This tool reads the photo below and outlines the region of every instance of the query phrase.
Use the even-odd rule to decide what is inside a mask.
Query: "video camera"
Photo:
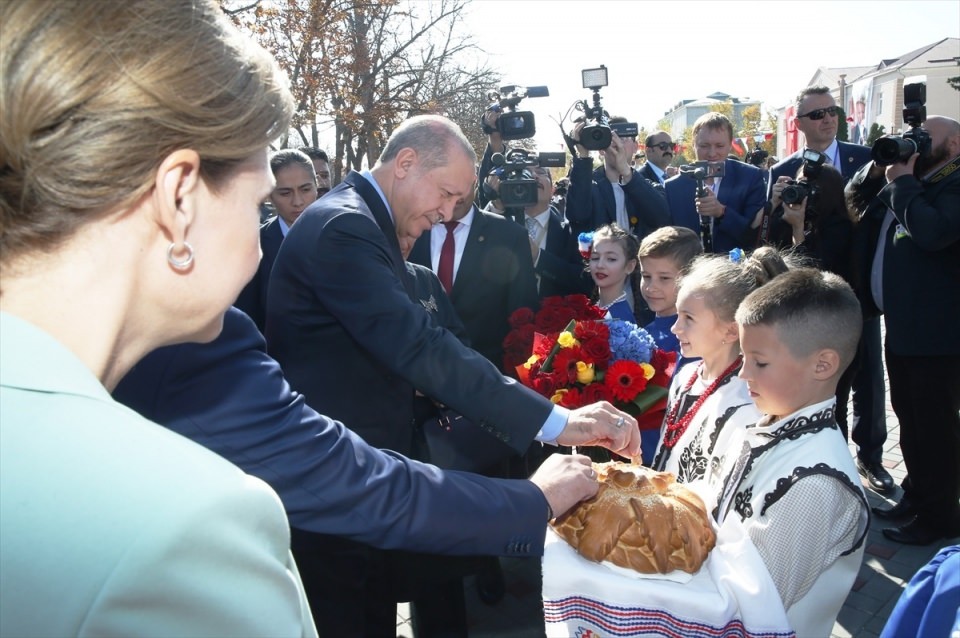
[[[930,154],[932,147],[932,142],[928,132],[920,128],[926,118],[926,76],[914,76],[906,79],[903,89],[904,106],[902,111],[903,121],[912,128],[901,136],[889,135],[876,140],[871,150],[871,157],[877,166],[888,166],[897,163],[906,163],[914,153],[919,153],[922,158]]]
[[[582,82],[583,88],[593,90],[592,105],[585,100],[577,102],[577,108],[584,113],[584,119],[589,123],[581,130],[579,143],[588,150],[604,150],[610,146],[613,134],[623,137],[635,137],[638,133],[638,124],[629,122],[610,123],[608,114],[602,107],[599,89],[608,85],[607,67],[600,65],[601,67],[582,70]]]
[[[538,199],[538,181],[529,169],[533,167],[552,168],[563,168],[567,162],[564,152],[549,152],[537,153],[520,148],[507,150],[506,154],[494,153],[491,158],[495,172],[499,177],[498,197],[505,209],[523,207],[537,203]]]
[[[509,85],[500,87],[499,92],[494,91],[487,94],[488,98],[496,101],[487,109],[500,113],[496,123],[496,129],[491,128],[481,118],[481,124],[485,133],[489,135],[495,131],[499,132],[503,140],[514,140],[534,137],[536,131],[534,114],[529,111],[516,111],[516,107],[520,101],[527,97],[544,97],[549,96],[549,89],[545,86],[525,87]]]

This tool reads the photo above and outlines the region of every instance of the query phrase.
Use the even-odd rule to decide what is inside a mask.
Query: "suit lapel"
[[[406,268],[400,249],[395,226],[385,204],[376,190],[365,177],[354,171],[348,174],[344,181],[353,186],[366,204],[385,238],[393,263],[394,270],[412,301],[416,301],[416,295],[415,284]]]
[[[486,241],[487,221],[479,210],[474,209],[473,220],[468,234],[459,266],[456,272],[452,291],[450,296],[452,300],[456,300],[463,290],[473,285],[471,281],[473,274],[479,272],[481,248],[477,244]]]

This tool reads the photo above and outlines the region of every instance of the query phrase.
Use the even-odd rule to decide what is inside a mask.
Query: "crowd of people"
[[[546,523],[597,493],[596,474],[587,455],[551,453],[566,447],[600,447],[700,486],[715,524],[736,516],[750,536],[796,635],[828,634],[862,559],[869,510],[859,476],[882,495],[897,489],[881,461],[885,442],[883,353],[908,473],[900,502],[873,515],[903,523],[883,531],[894,542],[923,545],[960,535],[960,339],[952,327],[960,307],[960,122],[944,116],[927,118],[931,149],[884,168],[870,160],[870,148],[836,140],[838,109],[828,89],[809,86],[797,97],[798,124],[807,146],[766,171],[731,157],[734,124],[717,112],[700,117],[693,128],[696,157],[712,169],[702,183],[676,170],[675,143],[664,130],[641,140],[615,134],[597,159],[579,143],[582,122],[570,134],[575,156],[559,193],[547,169],[529,166],[537,201],[504,206],[492,156],[507,151],[492,110],[484,115],[489,144],[480,157],[455,123],[438,115],[413,116],[395,129],[375,165],[332,185],[328,155],[316,148],[267,150],[290,126],[294,105],[275,60],[232,27],[213,0],[101,3],[14,0],[0,6],[0,224],[0,433],[0,635],[396,635],[395,602],[409,600],[418,637],[467,636],[462,576],[478,573],[482,597],[495,603],[504,587],[496,556],[542,556]],[[637,418],[604,400],[570,411],[519,383],[503,360],[510,315],[558,295],[587,295],[610,317],[644,325],[659,347],[680,357],[667,399]],[[847,431],[859,450],[854,460],[847,451]]]

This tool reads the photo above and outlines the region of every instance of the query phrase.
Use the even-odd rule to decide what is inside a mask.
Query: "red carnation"
[[[642,368],[635,362],[628,360],[619,360],[612,363],[606,372],[604,383],[615,399],[625,402],[631,401],[646,388],[647,383]]]
[[[650,363],[653,367],[655,371],[654,376],[650,379],[648,383],[663,387],[669,387],[676,365],[677,353],[672,351],[664,351],[659,349],[655,349],[651,357]]]
[[[577,322],[574,333],[577,339],[582,341],[593,338],[597,338],[607,341],[609,338],[609,328],[607,324],[601,321],[587,320]]]

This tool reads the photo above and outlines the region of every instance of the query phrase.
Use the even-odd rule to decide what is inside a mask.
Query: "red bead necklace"
[[[739,368],[743,357],[738,356],[731,365],[722,372],[705,390],[678,422],[676,419],[677,413],[683,400],[683,396],[689,392],[696,380],[703,365],[702,361],[678,397],[676,402],[671,406],[670,411],[665,420],[666,429],[664,435],[663,447],[673,448],[676,443],[686,430],[701,406],[714,392],[719,385]]]

